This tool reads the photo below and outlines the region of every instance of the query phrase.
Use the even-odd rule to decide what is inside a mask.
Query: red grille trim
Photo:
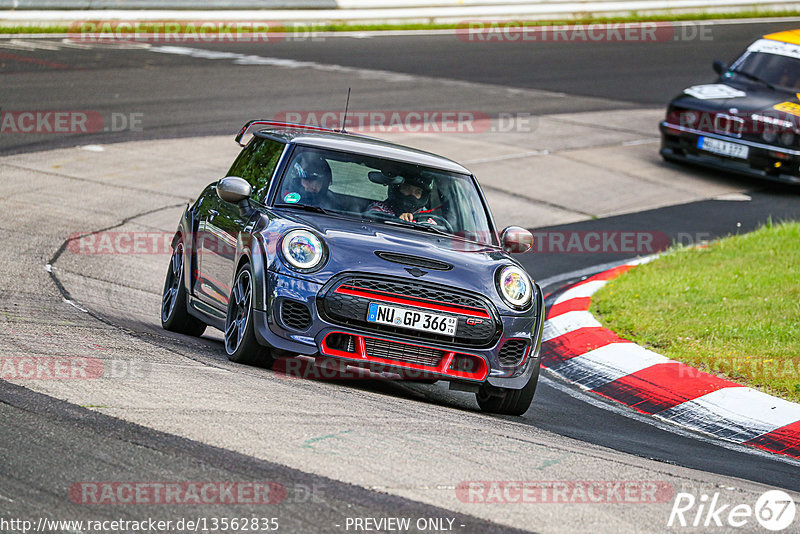
[[[488,375],[488,367],[484,359],[473,354],[437,349],[423,345],[399,342],[370,336],[365,336],[344,332],[334,331],[325,335],[320,346],[320,352],[324,355],[361,363],[376,363],[389,366],[442,375],[447,377],[478,381],[484,381]],[[443,354],[439,364],[435,366],[424,365],[398,360],[368,355],[365,339],[371,339],[386,343],[424,348],[428,350],[438,351]],[[330,347],[327,342],[329,337],[335,334],[350,336],[355,339],[355,352],[348,352]],[[462,371],[450,369],[453,361],[458,355],[468,357],[480,363],[478,369],[474,371]]]

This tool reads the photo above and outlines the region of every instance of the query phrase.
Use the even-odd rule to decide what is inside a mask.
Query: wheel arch
[[[241,234],[240,239],[241,244],[239,254],[235,264],[234,279],[244,264],[250,263],[253,277],[253,309],[263,311],[267,310],[268,297],[267,278],[267,268],[263,246],[255,236],[251,234]]]

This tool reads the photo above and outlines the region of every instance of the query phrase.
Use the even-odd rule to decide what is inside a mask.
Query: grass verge
[[[752,9],[725,13],[683,13],[643,15],[635,12],[625,16],[596,16],[587,14],[568,19],[540,20],[525,20],[515,21],[512,17],[505,21],[493,21],[500,24],[506,22],[527,27],[559,25],[574,25],[646,22],[693,21],[735,19],[800,17],[800,10],[768,10]],[[325,23],[301,23],[285,25],[270,25],[267,31],[276,33],[297,32],[379,31],[388,30],[427,30],[468,28],[467,23],[409,23],[399,22],[395,24]],[[0,25],[0,34],[76,33],[81,31],[81,23],[73,24],[43,25]],[[163,32],[165,21],[150,23],[144,21],[134,31],[142,33]],[[103,32],[103,24],[113,25],[104,30],[109,33],[134,33],[133,29],[128,30],[114,26],[114,20],[107,23],[94,21],[98,30],[91,30],[92,26],[83,26],[91,31]],[[192,26],[177,21],[170,28],[170,32],[181,33],[187,30],[197,29],[199,22],[194,22]],[[206,35],[215,33],[214,29],[210,28],[201,32]],[[269,21],[269,12],[265,11],[264,21]]]
[[[723,238],[702,249],[688,248],[673,249],[658,260],[635,268],[609,283],[593,296],[591,310],[604,325],[619,335],[668,357],[703,370],[796,402],[800,402],[800,223],[766,224],[752,233]]]

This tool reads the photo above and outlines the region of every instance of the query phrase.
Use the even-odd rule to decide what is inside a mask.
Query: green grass
[[[527,27],[572,24],[605,24],[609,23],[675,21],[713,20],[752,18],[795,17],[800,16],[800,10],[771,10],[752,9],[725,13],[685,13],[645,15],[634,13],[624,16],[595,16],[590,13],[580,14],[573,18],[567,19],[518,21],[522,25]],[[300,23],[296,26],[271,26],[269,32],[309,32],[364,31],[449,29],[467,28],[467,24],[461,23],[437,24],[433,23],[408,23],[400,22],[396,24],[367,24],[353,23],[309,24]],[[0,26],[0,34],[72,33],[78,30],[81,26],[64,24],[60,25],[37,25],[18,25]],[[154,31],[163,31],[163,25],[150,25],[143,23],[137,31],[143,32]],[[264,21],[269,21],[269,11],[264,12]],[[182,31],[187,27],[183,24],[177,31]]]
[[[724,238],[704,248],[679,248],[648,264],[636,267],[606,285],[593,297],[591,310],[603,324],[621,336],[666,356],[706,371],[793,401],[800,401],[800,223],[768,224],[752,233]]]

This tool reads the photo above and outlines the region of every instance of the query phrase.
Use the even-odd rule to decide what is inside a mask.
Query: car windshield
[[[754,50],[751,48],[732,65],[730,72],[735,79],[763,84],[768,87],[794,92],[800,91],[800,58],[791,56]]]
[[[485,244],[495,244],[486,208],[475,186],[471,176],[413,164],[353,153],[298,146],[294,151],[278,187],[275,206],[331,213],[395,225],[405,226],[426,232],[450,235]]]

